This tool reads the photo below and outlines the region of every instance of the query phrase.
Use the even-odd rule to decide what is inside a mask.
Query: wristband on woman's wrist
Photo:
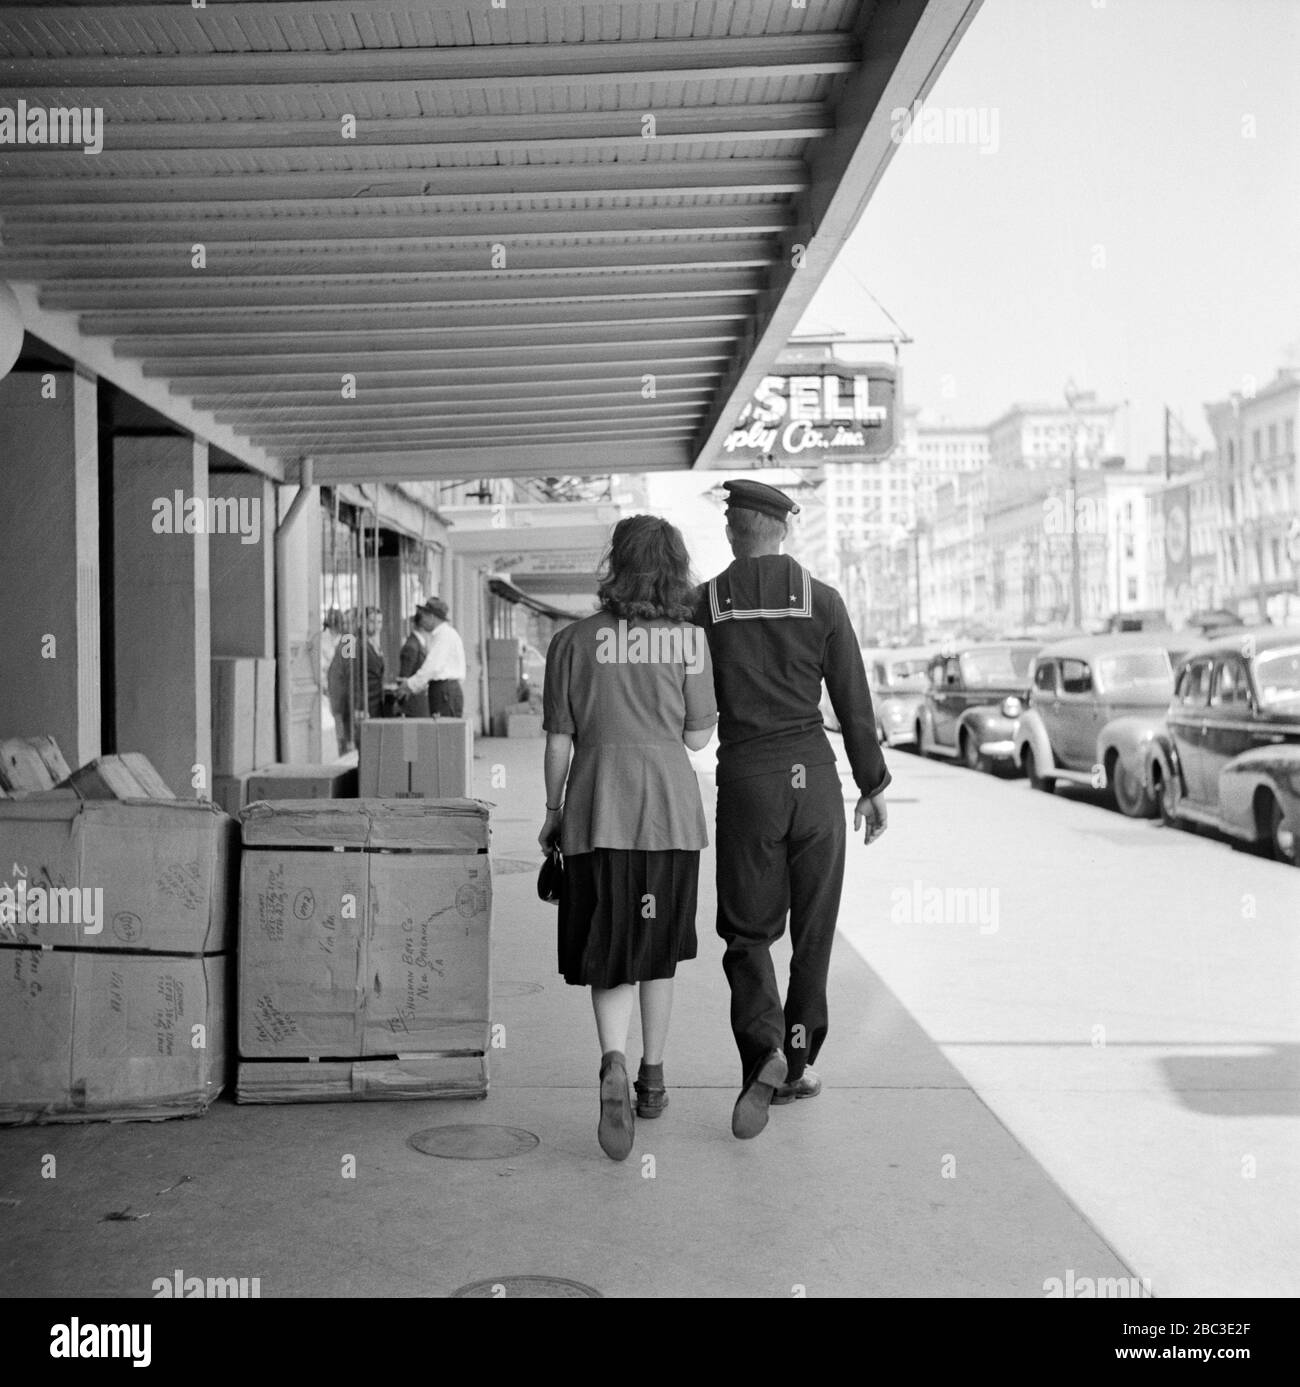
[[[547,803],[545,808],[550,812],[559,812],[562,808],[562,804],[554,805]]]

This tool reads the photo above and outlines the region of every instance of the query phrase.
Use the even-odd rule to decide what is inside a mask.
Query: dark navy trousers
[[[724,967],[731,989],[731,1022],[745,1077],[772,1048],[785,1051],[791,1080],[815,1059],[828,1032],[827,979],[843,881],[847,835],[845,806],[837,768],[834,762],[748,777],[718,786],[716,834],[717,930],[726,944]],[[769,949],[783,934],[788,913],[793,953],[784,1006]]]

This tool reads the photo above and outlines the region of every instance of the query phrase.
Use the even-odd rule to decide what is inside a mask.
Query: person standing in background
[[[328,679],[330,698],[336,721],[340,754],[344,754],[356,743],[358,710],[365,708],[361,716],[378,717],[382,716],[384,659],[378,643],[382,627],[382,614],[378,608],[368,607],[365,613],[365,689],[363,694],[362,677],[361,636],[353,629],[341,639],[330,667]]]
[[[441,598],[431,597],[422,608],[431,623],[426,640],[427,653],[421,667],[398,685],[399,696],[404,697],[428,692],[429,715],[459,718],[463,716],[463,681],[466,675],[466,659],[462,639],[448,621],[448,607]]]
[[[432,629],[434,617],[427,603],[417,607],[411,618],[411,628],[399,654],[399,679],[407,679],[419,670],[427,655],[427,633]],[[427,689],[419,694],[408,694],[402,704],[402,715],[411,718],[422,718],[430,716]]]

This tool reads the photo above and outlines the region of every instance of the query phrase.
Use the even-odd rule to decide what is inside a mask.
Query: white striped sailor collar
[[[740,606],[732,599],[730,568],[708,582],[711,621],[716,622],[732,619],[746,619],[813,618],[811,576],[792,556],[780,555],[786,564],[782,579],[786,581],[787,593],[784,605],[777,605],[775,594],[769,593],[767,606]]]

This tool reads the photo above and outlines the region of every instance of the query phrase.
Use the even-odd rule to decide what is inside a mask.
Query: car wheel
[[[962,759],[967,768],[980,771],[983,767],[983,759],[976,739],[967,731],[963,731],[960,738],[960,750]]]
[[[1300,837],[1288,823],[1282,806],[1275,798],[1272,803],[1269,841],[1275,860],[1295,866],[1300,866]]]
[[[1150,818],[1155,813],[1156,807],[1154,798],[1138,776],[1118,755],[1112,761],[1109,779],[1112,787],[1116,804],[1122,813],[1131,818]]]
[[[1038,776],[1035,756],[1032,748],[1026,748],[1023,757],[1023,767],[1031,788],[1049,793],[1053,793],[1055,781]]]

